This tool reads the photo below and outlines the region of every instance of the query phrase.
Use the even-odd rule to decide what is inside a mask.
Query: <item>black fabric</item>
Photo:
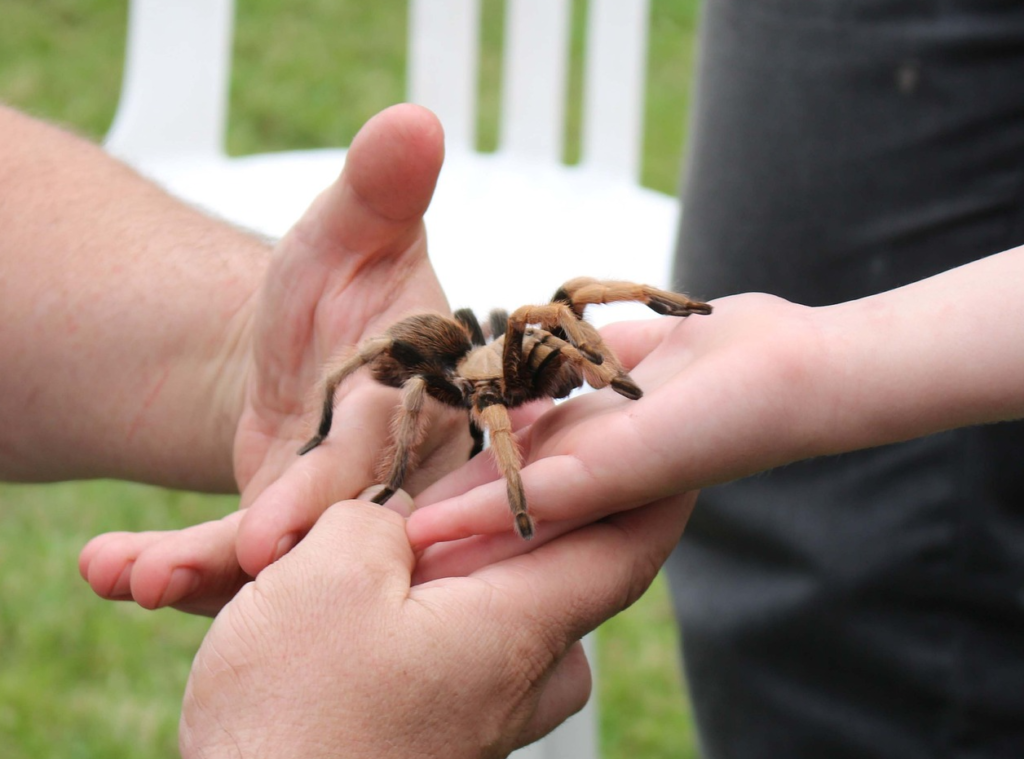
[[[706,759],[769,757],[1024,757],[1024,425],[1014,423],[953,431],[909,443],[806,462],[703,492],[682,543],[667,567],[681,628],[685,667]],[[763,290],[812,306],[842,301],[886,290],[1024,242],[1024,3],[995,0],[706,0],[676,276],[678,287],[700,298]]]

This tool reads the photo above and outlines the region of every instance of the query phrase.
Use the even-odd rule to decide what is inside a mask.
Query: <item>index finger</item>
[[[649,416],[664,417],[666,413],[657,398],[621,402],[613,395],[595,393],[558,405],[530,428],[523,447],[526,464],[520,472],[531,514],[541,526],[546,521],[577,520],[593,521],[616,511],[625,510],[651,502],[675,492],[672,479],[662,475],[662,470],[673,465],[670,453],[652,450],[648,440]],[[448,498],[420,506],[411,516],[407,525],[411,543],[417,548],[474,535],[492,534],[512,530],[505,482],[486,456],[479,462],[473,461],[434,488]],[[645,476],[637,476],[641,466]]]

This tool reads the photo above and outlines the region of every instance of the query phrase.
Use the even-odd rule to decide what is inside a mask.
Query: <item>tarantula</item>
[[[335,392],[342,382],[363,366],[369,366],[376,381],[401,390],[401,404],[395,419],[392,448],[381,465],[384,488],[373,500],[383,505],[402,485],[414,451],[426,432],[420,415],[427,395],[449,406],[468,410],[473,446],[471,456],[482,450],[484,430],[488,431],[498,467],[504,477],[516,532],[526,540],[534,535],[534,522],[529,514],[520,473],[521,463],[507,410],[540,398],[563,398],[586,381],[594,388],[609,387],[632,401],[643,394],[591,324],[582,319],[586,305],[628,301],[641,302],[660,314],[684,317],[693,314],[711,314],[712,306],[681,295],[634,283],[577,278],[563,284],[547,305],[523,306],[510,315],[498,309],[490,314],[491,343],[486,342],[484,332],[472,311],[461,308],[452,318],[430,313],[411,316],[392,325],[380,336],[363,341],[352,356],[326,377],[321,417],[317,433],[299,451],[300,456],[319,446],[331,430]]]

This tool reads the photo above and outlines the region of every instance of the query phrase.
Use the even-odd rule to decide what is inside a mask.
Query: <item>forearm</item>
[[[826,348],[820,386],[830,389],[831,411],[820,420],[824,453],[844,451],[916,437],[956,427],[1024,417],[1024,248],[1017,248],[880,295],[817,310]]]
[[[0,353],[4,358],[0,379],[0,477],[24,481],[109,476],[208,490],[233,489],[231,449],[242,400],[252,296],[268,259],[263,243],[178,203],[88,142],[0,107]]]

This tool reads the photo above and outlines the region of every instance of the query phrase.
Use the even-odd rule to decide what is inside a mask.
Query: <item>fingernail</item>
[[[275,562],[291,550],[298,542],[298,535],[295,533],[289,533],[279,540],[273,557],[271,563]]]
[[[182,600],[198,588],[201,578],[199,573],[192,569],[179,567],[172,572],[166,589],[158,605],[160,607],[169,606]]]
[[[108,592],[108,597],[112,598],[125,597],[130,596],[130,579],[134,562],[129,562],[122,571],[120,575]]]

